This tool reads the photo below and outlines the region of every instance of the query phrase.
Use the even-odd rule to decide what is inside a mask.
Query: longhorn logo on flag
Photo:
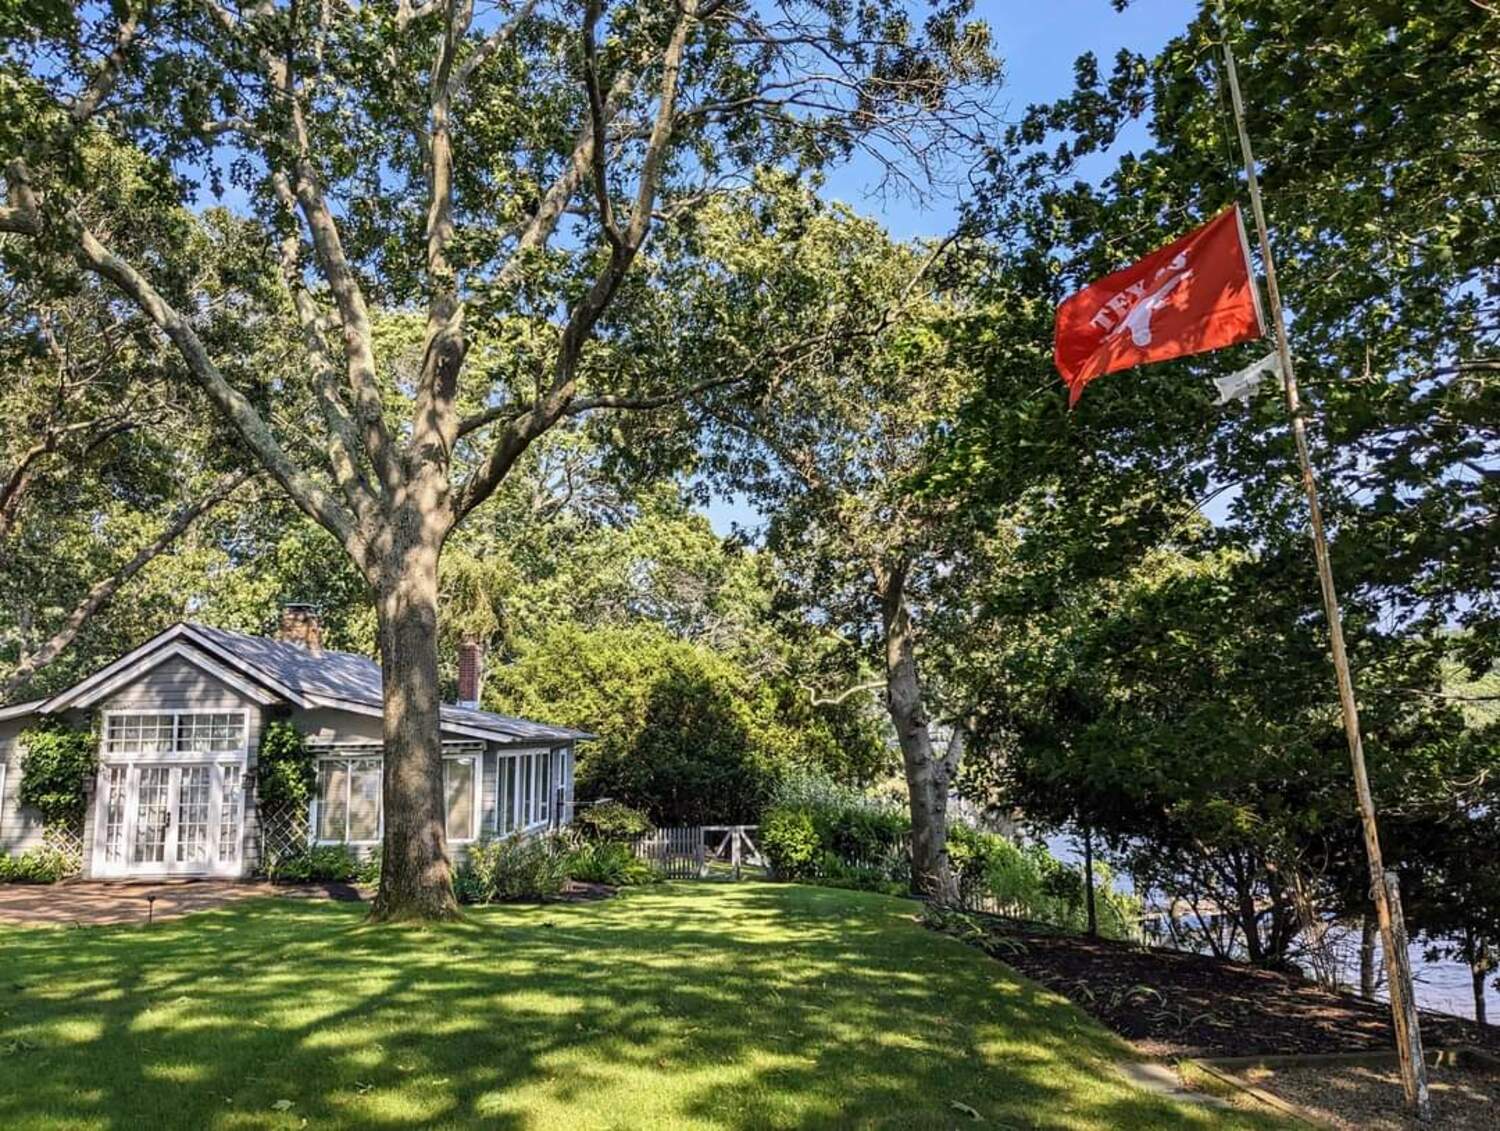
[[[1056,313],[1054,362],[1070,390],[1069,406],[1075,405],[1086,383],[1102,375],[1143,364],[1220,348],[1262,337],[1265,332],[1258,291],[1253,281],[1245,231],[1237,205],[1201,227],[1126,268],[1102,278],[1063,302]]]

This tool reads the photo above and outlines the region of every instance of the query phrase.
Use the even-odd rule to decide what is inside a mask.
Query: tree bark
[[[1494,952],[1482,942],[1472,940],[1469,948],[1471,956],[1470,961],[1471,981],[1475,1007],[1475,1017],[1477,1024],[1487,1025],[1487,1005],[1485,995],[1485,983],[1487,978],[1495,969],[1497,964]]]
[[[1362,917],[1360,949],[1360,993],[1363,998],[1374,1000],[1376,985],[1375,955],[1377,938],[1377,923],[1373,910],[1367,908]]]
[[[446,842],[437,643],[438,607],[438,564],[442,538],[416,508],[394,516],[392,527],[398,533],[385,553],[386,571],[376,599],[383,678],[384,824],[381,884],[370,915],[376,921],[449,919],[459,917]]]
[[[1090,825],[1084,824],[1083,832],[1085,893],[1087,920],[1087,936],[1096,937],[1098,932],[1094,884],[1092,830]]]
[[[1238,913],[1244,933],[1247,958],[1252,965],[1262,965],[1266,958],[1260,934],[1259,922],[1260,914],[1256,907],[1253,882],[1243,861],[1236,856],[1233,868],[1234,892]]]
[[[1480,1025],[1487,1025],[1487,1005],[1485,995],[1485,983],[1487,971],[1482,964],[1472,964],[1471,969],[1472,986],[1474,997],[1476,1022]]]
[[[905,600],[905,566],[882,570],[876,584],[881,598],[888,713],[898,735],[909,792],[912,824],[912,883],[914,892],[941,904],[958,904],[958,887],[949,862],[946,832],[946,806],[953,769],[951,757],[937,758],[934,753],[915,655],[913,626]],[[962,744],[955,744],[955,757]]]

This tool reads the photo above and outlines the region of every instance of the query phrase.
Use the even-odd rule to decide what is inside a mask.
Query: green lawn
[[[1073,1008],[972,949],[919,927],[909,901],[825,889],[750,883],[664,885],[585,905],[474,910],[463,924],[431,929],[366,927],[359,906],[282,900],[260,901],[145,928],[0,929],[0,1128],[175,1128],[470,1127],[543,1129],[916,1127],[1181,1128],[1265,1126],[1239,1116],[1174,1104],[1132,1089],[1110,1067],[1128,1051]],[[952,1101],[979,1112],[978,1124]]]

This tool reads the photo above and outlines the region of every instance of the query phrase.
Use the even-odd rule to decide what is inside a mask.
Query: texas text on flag
[[[1085,384],[1098,376],[1142,364],[1215,349],[1262,337],[1264,328],[1258,292],[1253,282],[1243,223],[1236,205],[1199,228],[1132,265],[1102,278],[1064,301],[1057,311],[1055,334],[1055,363],[1070,391],[1070,405],[1076,403]]]

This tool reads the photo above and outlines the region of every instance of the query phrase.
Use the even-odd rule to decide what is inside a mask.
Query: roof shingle
[[[251,636],[194,623],[186,625],[189,631],[250,669],[300,693],[378,707],[383,703],[381,667],[369,657],[324,649],[314,654],[297,645],[264,637]],[[593,738],[587,732],[445,703],[440,709],[442,723],[488,732],[501,740],[569,741]]]

